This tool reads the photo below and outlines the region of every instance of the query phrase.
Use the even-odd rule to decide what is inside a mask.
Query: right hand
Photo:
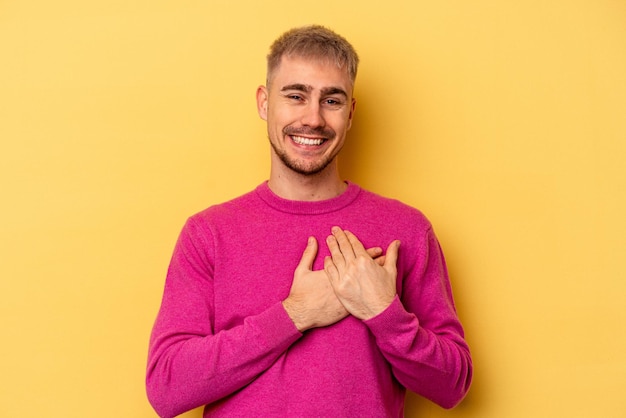
[[[336,296],[324,270],[313,271],[312,267],[318,250],[318,243],[314,237],[310,237],[301,259],[295,271],[289,296],[282,302],[285,309],[297,328],[301,332],[311,328],[327,326],[333,324],[346,317],[348,313]]]

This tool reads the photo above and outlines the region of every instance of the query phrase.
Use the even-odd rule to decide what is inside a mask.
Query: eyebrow
[[[281,91],[299,91],[309,93],[313,90],[313,86],[297,83],[293,84],[287,85],[281,88]],[[347,99],[348,94],[342,89],[338,87],[327,87],[321,89],[322,95],[332,95],[337,94],[345,96]]]

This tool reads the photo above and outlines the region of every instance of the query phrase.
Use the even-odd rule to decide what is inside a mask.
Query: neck
[[[285,170],[280,170],[272,167],[268,184],[271,191],[282,198],[289,200],[306,201],[315,201],[331,199],[340,195],[346,190],[347,184],[340,178],[337,167],[336,160],[321,172],[314,175],[305,175],[297,173],[289,169]]]

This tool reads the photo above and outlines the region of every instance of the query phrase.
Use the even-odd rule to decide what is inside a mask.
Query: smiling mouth
[[[322,144],[325,140],[326,139],[320,138],[310,138],[298,136],[290,135],[291,138],[296,144],[310,146],[317,146]]]

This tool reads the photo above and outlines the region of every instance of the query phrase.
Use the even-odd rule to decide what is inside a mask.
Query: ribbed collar
[[[308,215],[313,215],[329,213],[343,209],[354,201],[361,192],[361,188],[355,184],[347,181],[348,188],[339,196],[327,200],[315,201],[306,201],[288,200],[280,197],[273,193],[269,187],[267,181],[258,186],[255,190],[256,194],[268,205],[273,208],[284,213]]]

